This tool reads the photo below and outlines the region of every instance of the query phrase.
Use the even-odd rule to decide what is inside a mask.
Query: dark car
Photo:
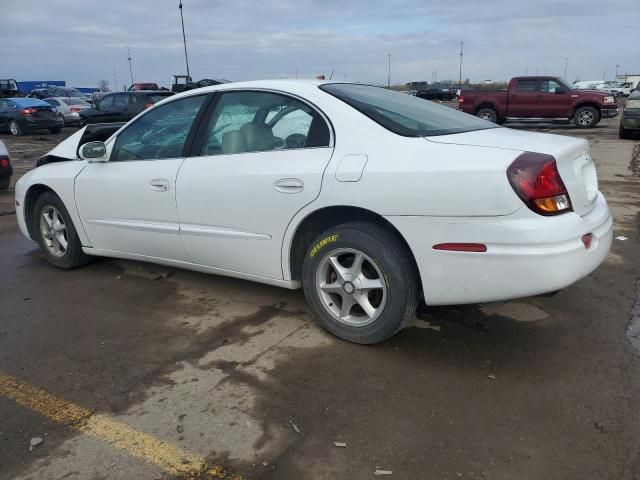
[[[635,134],[640,136],[640,90],[635,90],[629,96],[623,110],[619,128],[619,138],[624,139],[629,139]]]
[[[44,101],[32,98],[6,98],[0,100],[0,131],[7,131],[13,135],[21,135],[28,131],[47,129],[54,134],[60,132],[64,124],[63,116],[59,113],[55,107]]]
[[[19,90],[18,82],[13,79],[0,79],[0,98],[15,98],[24,97],[27,95]]]
[[[0,190],[4,190],[9,187],[13,170],[9,153],[4,143],[0,140]]]
[[[88,96],[76,89],[69,87],[48,86],[48,87],[39,89],[35,89],[30,92],[29,96],[33,98],[43,99],[55,97],[74,98],[81,98],[87,101],[91,100]]]
[[[430,100],[442,100],[449,101],[453,100],[457,95],[449,89],[435,88],[437,89],[431,89],[421,90],[417,92],[415,96],[423,99]]]
[[[174,95],[168,91],[126,91],[128,92],[111,93],[106,95],[96,102],[94,108],[87,109],[79,112],[81,125],[100,123],[125,122],[130,120],[147,108],[168,96]]]

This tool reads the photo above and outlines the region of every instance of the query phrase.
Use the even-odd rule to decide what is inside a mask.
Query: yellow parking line
[[[18,404],[37,412],[53,421],[61,423],[102,441],[137,458],[141,459],[183,479],[218,479],[241,480],[240,476],[228,474],[222,466],[209,464],[200,456],[183,452],[179,447],[160,440],[150,435],[136,430],[127,425],[74,404],[4,373],[0,371],[0,395],[12,399]]]

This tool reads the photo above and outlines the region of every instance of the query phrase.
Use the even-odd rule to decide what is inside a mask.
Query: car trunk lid
[[[587,140],[564,136],[521,131],[505,128],[494,128],[485,130],[425,138],[430,142],[488,147],[518,151],[527,151],[551,155],[555,158],[558,170],[569,194],[574,212],[582,216],[587,214],[594,208],[598,190],[597,176],[594,164],[589,151],[589,145]]]

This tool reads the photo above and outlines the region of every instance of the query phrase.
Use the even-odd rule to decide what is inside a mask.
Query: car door
[[[4,132],[8,129],[8,125],[11,119],[10,113],[13,111],[13,107],[12,103],[8,100],[0,99],[0,131]]]
[[[186,159],[179,172],[177,184],[177,200],[181,234],[185,246],[193,262],[215,268],[282,280],[281,251],[284,233],[292,217],[319,195],[323,172],[333,153],[330,127],[323,115],[305,102],[280,93],[260,91],[233,91],[221,94],[198,131],[199,143],[194,144],[194,155]]]
[[[117,111],[117,107],[115,107],[114,102],[117,94],[108,94],[98,101],[94,109],[90,110],[87,115],[92,123],[104,123],[113,122],[112,118]]]
[[[75,183],[76,202],[83,226],[92,246],[98,250],[131,254],[153,258],[181,261],[189,261],[179,236],[179,227],[175,198],[177,173],[183,161],[185,146],[196,117],[207,96],[202,94],[181,98],[151,110],[126,127],[106,145],[110,151],[109,161],[88,163],[77,177]]]
[[[508,101],[507,117],[530,118],[534,118],[540,116],[537,106],[539,91],[539,83],[537,79],[518,79],[514,89],[509,92]]]
[[[538,100],[538,105],[540,116],[544,118],[566,118],[570,117],[571,105],[571,91],[566,88],[554,79],[541,79]]]

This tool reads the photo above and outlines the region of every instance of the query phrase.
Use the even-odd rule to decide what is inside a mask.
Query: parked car
[[[436,89],[430,89],[420,90],[416,93],[416,97],[428,100],[443,100],[448,101],[453,100],[456,96],[454,92],[449,89],[444,89],[438,88]]]
[[[81,130],[48,153],[51,158],[77,160],[39,167],[25,174],[16,184],[16,214],[22,234],[38,242],[50,264],[62,268],[80,267],[94,255],[127,258],[236,277],[294,289],[302,286],[312,311],[320,323],[337,336],[358,343],[377,343],[394,334],[422,298],[431,305],[496,301],[556,291],[591,273],[608,254],[612,239],[612,219],[605,199],[598,191],[595,167],[584,139],[506,129],[447,107],[382,88],[358,84],[274,79],[208,87],[164,99],[112,135],[107,141],[79,144],[84,134]]]
[[[573,121],[578,128],[592,128],[603,118],[615,117],[619,111],[615,96],[605,93],[573,89],[557,77],[531,77],[514,77],[509,83],[507,90],[465,91],[459,98],[459,108],[465,112],[495,123],[502,123],[506,121],[559,121],[566,122]]]
[[[45,88],[32,90],[29,95],[30,97],[39,99],[43,99],[55,97],[77,98],[81,98],[88,102],[91,99],[88,96],[76,89],[68,87],[49,86]]]
[[[9,187],[13,170],[10,157],[9,152],[4,143],[0,139],[0,190],[5,190]]]
[[[25,97],[26,95],[24,92],[20,91],[19,86],[17,81],[13,79],[0,79],[0,98],[16,98]]]
[[[94,108],[86,109],[79,112],[81,125],[97,123],[120,122],[130,120],[144,110],[150,107],[157,102],[173,94],[172,92],[166,91],[129,91],[127,92],[111,93],[106,95],[96,102]]]
[[[630,94],[623,110],[619,127],[619,138],[624,139],[632,138],[634,132],[636,135],[640,133],[640,90],[637,90]]]
[[[157,83],[147,82],[143,82],[145,83],[134,83],[126,90],[131,91],[143,91],[141,90],[147,91],[160,90],[160,88]]]
[[[80,125],[81,119],[79,113],[84,110],[91,108],[91,105],[83,99],[79,98],[51,97],[44,100],[46,102],[56,107],[58,111],[63,117],[64,121],[64,125]]]
[[[0,131],[7,131],[13,135],[21,135],[29,131],[47,129],[54,134],[60,132],[64,124],[64,120],[55,107],[41,100],[30,98],[6,98],[0,100]]]

